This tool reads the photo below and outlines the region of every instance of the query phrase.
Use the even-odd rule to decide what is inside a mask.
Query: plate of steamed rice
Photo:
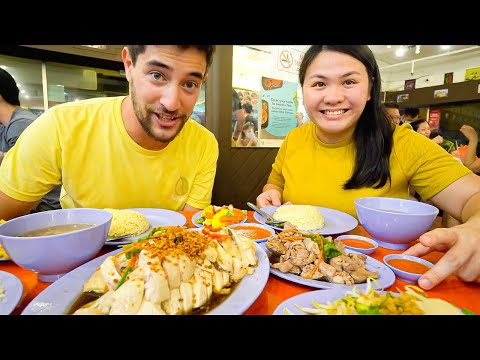
[[[152,227],[161,226],[184,226],[187,222],[185,216],[180,213],[171,210],[151,208],[112,209],[110,208],[103,209],[111,212],[113,216],[109,232],[107,237],[116,237],[131,234],[133,235],[117,240],[106,241],[104,245],[122,245],[130,243],[147,234]]]
[[[320,233],[323,235],[332,235],[346,232],[352,230],[358,225],[358,221],[352,216],[346,213],[336,210],[322,207],[307,205],[295,205],[272,206],[267,206],[260,209],[271,215],[275,221],[287,221],[292,224],[295,228],[301,231],[316,233]],[[263,216],[256,212],[254,212],[254,219],[261,223],[267,225]],[[284,230],[283,227],[275,226],[270,226],[279,231]]]

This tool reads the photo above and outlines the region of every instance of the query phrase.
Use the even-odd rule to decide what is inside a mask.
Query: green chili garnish
[[[133,268],[129,266],[129,267],[126,268],[116,288],[117,291],[118,289],[125,281],[127,276],[132,269]]]

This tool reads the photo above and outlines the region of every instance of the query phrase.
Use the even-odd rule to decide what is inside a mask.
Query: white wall
[[[412,76],[412,63],[395,66],[381,66],[385,63],[379,62],[382,79],[382,91],[396,91],[404,89],[404,81],[408,79],[417,79],[416,88],[439,85],[443,84],[445,73],[454,72],[453,82],[464,82],[465,70],[471,68],[480,67],[480,47],[474,50],[461,52],[415,62]],[[278,49],[283,46],[270,45],[266,46],[254,46],[258,51],[252,50],[244,46],[234,46],[233,86],[243,88],[260,91],[260,78],[265,76],[294,82],[298,82],[298,75],[278,70],[276,62]],[[285,45],[304,52],[308,46],[302,45]]]
[[[419,88],[440,85],[444,83],[444,73],[453,72],[453,83],[465,81],[465,70],[471,68],[480,67],[480,47],[476,50],[459,53],[441,57],[434,58],[427,60],[414,62],[413,75],[412,74],[412,63],[402,65],[389,67],[380,68],[382,79],[382,91],[396,91],[403,90],[405,80],[410,79],[416,79],[416,84],[415,88]]]

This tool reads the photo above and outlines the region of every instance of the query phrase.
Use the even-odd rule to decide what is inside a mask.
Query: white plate
[[[14,275],[10,273],[4,271],[0,271],[0,284],[3,288],[3,293],[4,297],[0,301],[0,315],[8,315],[15,309],[22,297],[23,291],[23,285],[20,279]]]
[[[121,251],[123,249],[118,249],[95,259],[73,270],[56,281],[49,286],[30,302],[27,307],[23,310],[22,315],[62,315],[67,313],[81,294],[84,284],[92,275],[101,264],[105,258]],[[258,265],[254,273],[250,275],[246,275],[238,284],[233,292],[223,302],[207,314],[211,315],[239,315],[246,311],[258,297],[265,287],[269,274],[269,262],[266,254],[262,248],[256,244],[256,256]]]
[[[174,225],[183,226],[187,224],[186,217],[180,213],[171,210],[151,208],[132,208],[131,210],[138,211],[146,217],[150,224],[149,229],[143,233],[139,235],[134,236],[125,238],[121,240],[115,241],[106,241],[104,245],[121,245],[128,244],[147,234],[153,227],[160,226],[176,226]]]
[[[307,286],[323,289],[340,289],[344,291],[351,289],[355,286],[361,290],[365,290],[367,283],[350,285],[341,284],[318,280],[308,279],[302,278],[301,276],[290,273],[284,273],[277,269],[270,267],[270,273],[271,273],[283,279]],[[381,262],[365,254],[366,258],[365,266],[367,270],[379,272],[379,276],[376,280],[378,285],[372,281],[372,287],[375,289],[383,289],[387,288],[393,284],[395,280],[395,275],[391,269]],[[266,247],[266,242],[259,244],[264,249],[268,256],[272,255]],[[353,250],[345,249],[346,253],[359,253]]]
[[[300,294],[290,298],[284,301],[274,310],[273,315],[284,315],[284,309],[286,308],[295,315],[310,315],[298,309],[295,305],[298,305],[303,307],[314,308],[314,306],[312,303],[313,300],[320,304],[325,305],[328,301],[333,302],[341,298],[344,298],[345,296],[346,289],[335,288],[337,289],[331,289],[311,291],[306,293]]]
[[[194,226],[201,228],[204,226],[200,224],[197,224],[195,221],[202,216],[201,215],[201,214],[203,210],[201,210],[197,212],[192,216],[192,220],[191,221]],[[247,221],[248,217],[249,216],[245,216],[245,217],[241,222],[241,223],[245,223]]]
[[[320,229],[308,231],[314,233],[320,233],[323,235],[330,235],[342,233],[349,231],[357,227],[358,223],[357,219],[350,215],[346,213],[337,210],[326,208],[315,206],[322,214],[324,218],[325,222],[325,226]],[[267,206],[260,209],[273,217],[273,215],[278,207],[279,206]],[[265,224],[265,217],[254,211],[254,217],[259,223]],[[271,226],[275,229],[280,231],[285,230],[281,227]]]
[[[345,298],[345,289],[328,289],[324,290],[320,290],[312,291],[294,296],[282,302],[274,311],[272,315],[285,315],[283,310],[287,307],[289,311],[295,315],[310,315],[298,309],[295,305],[298,305],[303,307],[314,308],[314,306],[312,303],[313,300],[320,304],[325,305],[329,302],[334,302],[339,299]],[[395,296],[400,296],[400,293],[394,292],[390,292]],[[385,291],[376,291],[381,294],[385,293]],[[458,308],[459,313],[462,314],[462,309]]]

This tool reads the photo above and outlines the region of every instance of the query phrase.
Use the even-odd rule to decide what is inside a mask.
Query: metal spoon
[[[247,202],[247,205],[252,209],[261,215],[265,218],[265,224],[270,225],[274,225],[280,227],[286,222],[284,221],[277,221],[273,219],[273,217],[264,211],[260,209],[253,204],[249,202]]]
[[[124,239],[129,237],[133,235],[134,234],[123,234],[125,235],[116,236],[112,237],[114,236],[108,236],[106,240],[107,241],[116,241]]]

